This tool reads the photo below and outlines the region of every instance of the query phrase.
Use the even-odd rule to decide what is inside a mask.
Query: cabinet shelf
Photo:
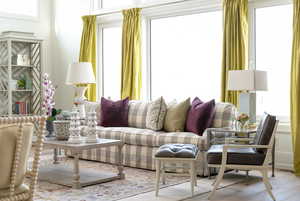
[[[11,115],[15,113],[20,113],[23,115],[27,113],[37,114],[41,114],[43,96],[42,95],[42,90],[41,79],[43,70],[42,59],[42,40],[38,39],[38,38],[14,34],[15,35],[0,35],[0,53],[1,51],[0,60],[0,84],[1,88],[0,93],[0,101],[4,107],[0,107],[0,115]],[[18,89],[16,81],[24,79],[25,79],[25,85],[27,80],[30,80],[26,86],[26,89]],[[22,58],[24,62],[20,62],[18,59],[19,55],[27,56]],[[29,65],[16,65],[18,64],[31,64]],[[16,107],[16,102],[20,102],[18,104]]]

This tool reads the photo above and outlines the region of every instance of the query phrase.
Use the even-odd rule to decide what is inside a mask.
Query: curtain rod
[[[196,1],[194,0],[178,0],[180,1],[171,2],[167,2],[159,4],[150,5],[142,7],[138,7],[142,9],[153,8],[163,6],[170,5],[174,5],[185,2],[192,1]],[[117,10],[115,11],[107,12],[105,13],[95,14],[95,16],[100,16],[114,14],[122,12],[122,10]]]

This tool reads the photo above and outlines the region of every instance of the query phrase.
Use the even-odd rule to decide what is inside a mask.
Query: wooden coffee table
[[[54,160],[53,165],[41,167],[39,174],[39,179],[45,181],[52,183],[68,186],[78,189],[82,187],[97,184],[114,180],[119,179],[124,179],[125,177],[123,172],[122,157],[122,148],[124,144],[121,140],[105,139],[99,139],[97,143],[91,143],[71,144],[66,141],[61,141],[49,139],[46,139],[44,143],[45,147],[54,149]],[[80,171],[79,166],[79,157],[83,150],[87,150],[96,149],[111,146],[117,146],[118,151],[116,161],[117,161],[116,165],[118,170],[118,174],[109,173],[105,172],[94,171],[91,169],[84,169]],[[71,171],[63,165],[58,162],[58,150],[63,150],[70,151],[74,157],[73,166],[73,171]]]

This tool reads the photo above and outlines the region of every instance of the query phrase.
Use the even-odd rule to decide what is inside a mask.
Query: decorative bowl
[[[57,140],[68,140],[70,133],[69,129],[70,127],[70,121],[68,120],[58,120],[53,122],[54,126],[54,130],[55,134]]]

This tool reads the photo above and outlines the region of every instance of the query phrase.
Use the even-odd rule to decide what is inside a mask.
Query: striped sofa
[[[125,144],[123,151],[123,164],[126,166],[151,170],[155,170],[155,161],[152,159],[154,154],[161,145],[172,143],[179,143],[194,144],[198,146],[201,151],[199,163],[197,166],[198,175],[203,176],[207,175],[207,166],[205,154],[209,147],[208,139],[206,133],[200,136],[190,132],[173,132],[155,131],[146,129],[146,117],[149,104],[147,102],[137,101],[130,101],[129,106],[129,114],[128,119],[129,127],[97,127],[97,130],[99,138],[115,139],[122,140]],[[235,114],[235,108],[232,104],[226,103],[217,103],[216,106],[215,116],[213,122],[213,127],[219,128],[222,127],[227,127],[231,126],[233,118]],[[104,148],[86,151],[82,153],[81,158],[84,159],[109,163],[115,163],[117,151],[115,147]],[[86,112],[93,111],[100,113],[100,104],[93,102],[86,102],[85,106]],[[176,166],[179,164],[171,164],[171,166]],[[97,117],[101,119],[101,114]]]

